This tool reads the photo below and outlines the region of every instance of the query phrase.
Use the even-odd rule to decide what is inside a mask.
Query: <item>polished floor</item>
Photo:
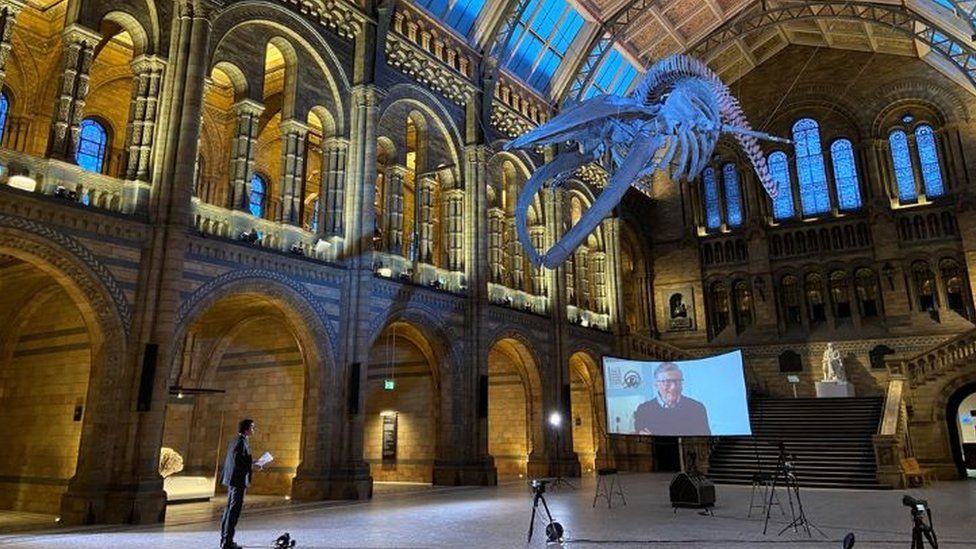
[[[801,494],[807,517],[826,535],[809,538],[788,528],[782,536],[775,535],[788,521],[774,512],[767,535],[763,535],[763,516],[757,509],[748,518],[750,487],[720,486],[714,516],[702,516],[693,510],[672,511],[666,494],[670,475],[658,474],[621,475],[627,503],[592,507],[595,481],[586,477],[578,489],[558,488],[546,494],[553,516],[565,526],[564,547],[737,547],[839,547],[845,534],[853,531],[857,539],[856,548],[910,548],[910,511],[900,503],[904,491],[848,491],[803,489]],[[287,530],[298,542],[298,547],[525,547],[532,499],[525,482],[508,482],[493,488],[450,488],[409,485],[378,485],[374,499],[367,502],[341,502],[298,504],[274,498],[253,498],[254,505],[244,512],[236,541],[248,547],[269,547],[276,537]],[[147,527],[94,527],[23,532],[0,536],[0,546],[40,548],[154,548],[217,547],[219,505],[196,504],[172,508],[166,525]],[[976,481],[938,482],[934,487],[907,492],[930,502],[941,547],[976,547]],[[543,524],[539,522],[531,547],[546,546]]]

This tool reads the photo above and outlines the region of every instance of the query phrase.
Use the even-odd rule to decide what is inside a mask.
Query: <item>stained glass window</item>
[[[790,177],[787,154],[782,151],[777,151],[770,154],[768,158],[768,166],[772,177],[777,183],[778,192],[777,197],[773,202],[773,215],[774,219],[779,220],[792,218],[795,214],[793,199],[791,177]]]
[[[920,161],[923,182],[926,196],[931,198],[940,196],[944,194],[944,188],[934,134],[931,126],[923,124],[915,128],[916,144]]]
[[[917,200],[916,182],[908,146],[907,135],[903,130],[895,129],[889,135],[889,141],[899,198],[900,202],[913,202]]]
[[[702,180],[704,189],[706,222],[706,226],[708,230],[717,229],[721,226],[721,216],[718,187],[713,168],[707,167],[702,173]]]
[[[797,121],[793,127],[793,137],[795,145],[797,170],[800,192],[801,208],[804,215],[815,215],[830,212],[830,201],[820,140],[818,123],[810,118],[804,118]]]
[[[638,70],[616,49],[612,49],[605,57],[597,71],[592,84],[585,93],[585,98],[589,98],[599,93],[618,95],[624,95],[638,75]]]
[[[505,66],[515,74],[540,91],[547,91],[554,75],[569,47],[584,25],[584,21],[577,11],[564,0],[530,0],[511,37],[507,51],[511,51]]]
[[[466,37],[470,35],[478,16],[485,4],[485,0],[418,0],[418,4],[427,10]]]
[[[723,165],[722,172],[726,204],[727,222],[730,227],[737,227],[741,226],[743,219],[741,192],[739,185],[738,176],[735,164],[730,162]]]
[[[848,139],[838,139],[831,144],[831,153],[836,190],[840,209],[849,211],[858,209],[862,206],[858,178],[852,144]]]
[[[9,109],[9,101],[7,95],[4,93],[0,93],[0,141],[1,143],[4,136]]]
[[[251,214],[257,217],[263,217],[264,212],[265,200],[267,189],[267,182],[264,177],[258,174],[254,174],[251,181],[249,199],[249,210]]]
[[[78,137],[78,148],[75,152],[75,161],[83,169],[100,174],[105,166],[105,148],[108,143],[108,133],[102,125],[89,117],[81,121],[81,131]]]

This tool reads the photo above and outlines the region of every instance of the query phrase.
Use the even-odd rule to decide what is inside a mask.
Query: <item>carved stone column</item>
[[[80,123],[84,116],[85,103],[89,88],[90,71],[94,56],[94,50],[102,38],[97,32],[77,25],[71,25],[62,32],[63,48],[62,69],[52,123],[51,134],[48,145],[48,153],[50,157],[69,162],[74,162],[80,129]]]
[[[368,464],[363,459],[363,439],[368,359],[372,334],[369,329],[372,282],[372,239],[374,232],[374,202],[376,179],[376,128],[378,116],[379,92],[372,84],[359,84],[352,88],[350,96],[349,136],[347,173],[342,210],[345,247],[342,256],[347,262],[347,275],[341,296],[339,342],[334,375],[337,385],[331,388],[339,398],[324,399],[327,404],[314,411],[313,428],[304,430],[302,460],[292,484],[292,496],[298,500],[343,499],[364,499],[372,496],[372,481]]]
[[[488,247],[489,269],[489,280],[494,283],[501,283],[504,269],[503,264],[503,260],[504,256],[502,246],[504,218],[504,212],[501,208],[493,207],[488,210]]]
[[[260,117],[264,110],[264,105],[249,99],[245,99],[236,103],[233,107],[236,117],[235,132],[231,149],[230,178],[232,190],[230,208],[236,210],[249,211],[250,184],[254,174],[255,156],[254,151],[257,139],[258,126]]]
[[[306,137],[308,132],[308,126],[296,120],[289,120],[281,123],[281,161],[282,169],[280,181],[279,206],[276,215],[276,221],[293,225],[301,225],[302,219],[301,213],[304,197],[304,185]]]
[[[464,206],[465,194],[463,189],[454,188],[444,192],[444,229],[446,248],[447,269],[451,271],[463,271],[465,267],[464,248]]]
[[[540,267],[532,267],[532,293],[536,295],[547,295],[546,275],[545,270]],[[529,227],[530,239],[534,247],[541,252],[545,248],[546,242],[545,240],[546,234],[545,224],[537,224]]]
[[[204,83],[209,68],[204,61],[210,48],[211,22],[217,5],[209,0],[179,0],[173,14],[169,61],[173,70],[164,79],[160,113],[159,150],[153,165],[154,191],[148,212],[151,220],[138,274],[139,284],[133,299],[132,319],[118,376],[104,382],[94,371],[92,393],[96,398],[85,413],[76,471],[61,502],[61,519],[66,523],[138,523],[161,522],[165,519],[166,497],[158,468],[173,355],[178,344],[175,338],[183,279],[183,264],[191,213],[192,180],[201,126]],[[78,120],[82,105],[75,101],[87,91],[87,82],[79,82],[79,73],[88,74],[91,32],[72,37],[66,49],[66,69],[59,105],[66,106],[68,114],[55,119],[66,129]],[[69,140],[70,132],[66,132],[61,147]],[[60,152],[74,152],[68,146]]]
[[[158,113],[158,103],[165,61],[156,56],[141,56],[133,61],[132,66],[134,77],[126,137],[126,157],[123,177],[126,181],[123,199],[123,213],[144,212],[148,204],[151,171],[152,151]]]
[[[324,156],[324,164],[320,195],[323,199],[319,201],[321,213],[319,224],[322,234],[327,237],[341,237],[343,233],[343,217],[346,181],[345,181],[347,157],[349,144],[348,140],[333,138],[327,140],[323,146]]]
[[[405,251],[403,247],[403,222],[405,182],[407,172],[405,167],[394,165],[387,169],[385,180],[385,191],[386,205],[385,209],[386,217],[384,221],[384,232],[386,236],[386,252],[396,255],[403,255]]]
[[[5,68],[12,48],[12,44],[11,40],[16,21],[16,17],[25,5],[21,0],[2,0],[0,3],[0,90],[5,83],[6,72]]]
[[[415,210],[417,214],[416,219],[416,232],[418,237],[416,245],[417,255],[417,261],[421,263],[434,264],[433,250],[434,238],[433,208],[434,190],[437,186],[437,180],[430,176],[423,176],[418,179],[417,188]]]

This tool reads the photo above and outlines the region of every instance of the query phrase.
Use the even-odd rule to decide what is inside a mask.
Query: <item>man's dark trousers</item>
[[[227,486],[228,494],[228,501],[227,506],[224,512],[221,524],[221,547],[229,546],[233,542],[236,526],[242,510],[246,487],[242,486]]]

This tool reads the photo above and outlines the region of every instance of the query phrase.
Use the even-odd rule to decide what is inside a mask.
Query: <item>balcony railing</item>
[[[415,262],[403,256],[381,252],[375,252],[373,269],[376,276],[398,280],[431,288],[456,293],[465,293],[467,289],[465,277],[463,272],[451,271],[428,264]]]
[[[605,331],[610,331],[610,315],[606,313],[600,313],[577,307],[573,305],[567,305],[567,317],[570,323],[579,325],[583,327],[594,328]]]
[[[547,296],[541,295],[536,295],[520,290],[513,289],[497,283],[488,283],[488,290],[489,302],[509,307],[517,310],[521,310],[543,315],[548,314],[549,306],[549,301]]]
[[[148,193],[137,192],[140,183],[127,183],[119,179],[84,170],[78,166],[60,161],[31,155],[26,153],[4,149],[0,149],[0,183],[5,184],[25,190],[61,198],[93,207],[112,211],[129,213],[140,211],[144,205],[138,201],[148,199]],[[125,191],[127,186],[133,191],[127,196]]]
[[[318,235],[302,228],[256,217],[247,212],[232,210],[203,202],[195,196],[192,200],[193,225],[200,234],[216,236],[250,243],[255,246],[290,253],[323,261],[336,261],[340,243],[337,239],[327,240],[323,239]]]

